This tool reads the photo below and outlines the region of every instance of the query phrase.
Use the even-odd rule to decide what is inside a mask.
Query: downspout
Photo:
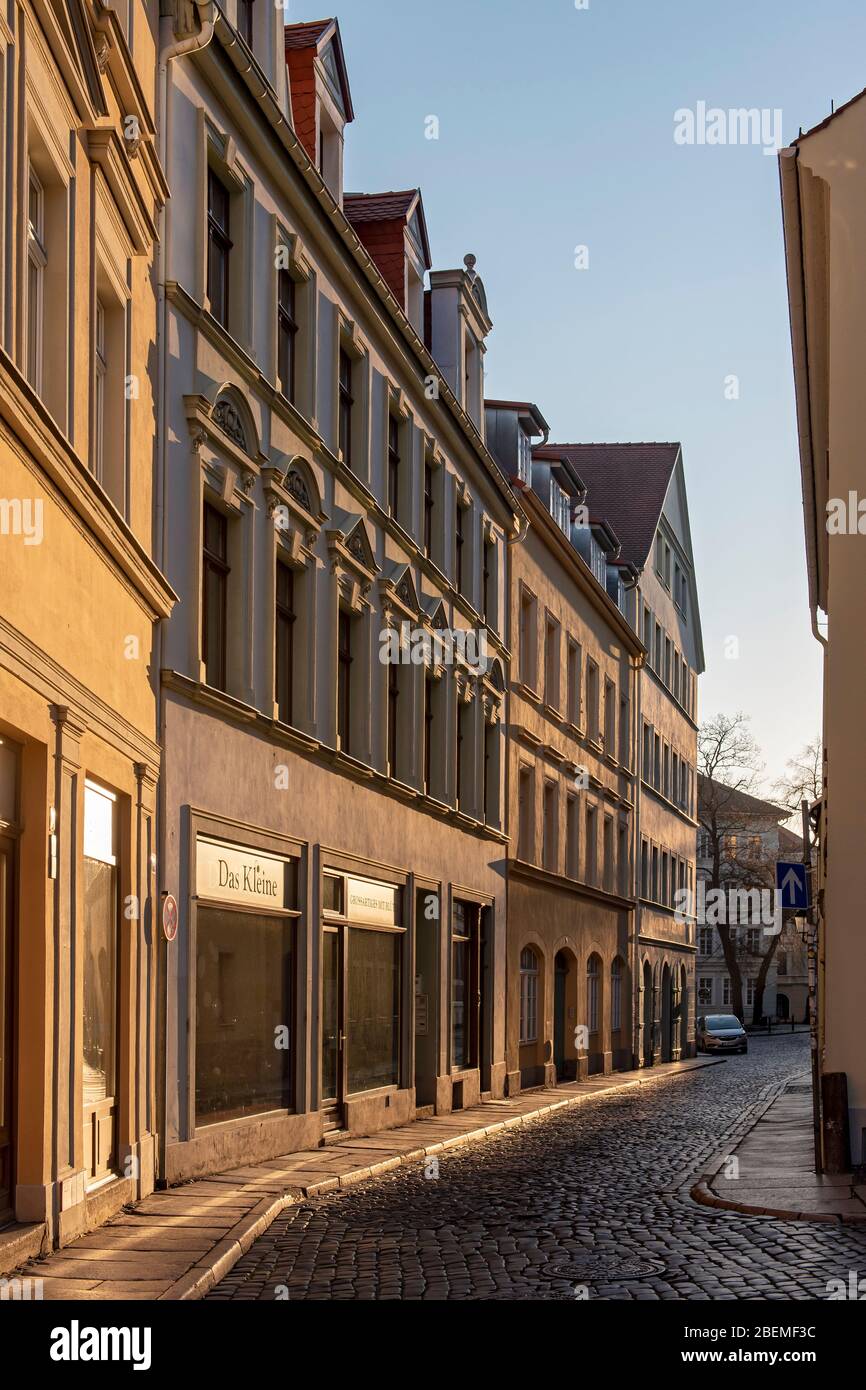
[[[159,895],[154,914],[154,930],[157,953],[157,1078],[156,1113],[157,1177],[165,1178],[166,1112],[167,943],[161,928],[161,910],[165,842],[165,700],[161,677],[165,639],[165,619],[157,624],[155,639],[155,678],[159,709],[157,738],[160,749],[161,773],[158,784],[156,840]],[[166,503],[167,416],[166,399],[167,365],[167,319],[165,285],[168,262],[169,208],[167,202],[159,208],[156,267],[157,289],[156,477],[153,532],[154,558],[161,572],[165,573],[166,549]],[[172,16],[161,16],[157,79],[157,148],[159,162],[171,191],[171,182],[168,155],[170,150],[169,126],[170,114],[168,67],[174,59],[205,47],[212,39],[217,20],[213,0],[195,0],[201,26],[197,33],[180,40],[175,39]]]

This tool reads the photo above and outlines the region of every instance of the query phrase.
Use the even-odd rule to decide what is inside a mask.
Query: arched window
[[[622,996],[623,962],[618,956],[613,962],[611,968],[611,1031],[616,1032],[622,1027]]]
[[[520,1044],[527,1044],[537,1041],[538,996],[538,986],[539,966],[538,957],[532,947],[525,947],[521,953],[520,962]]]
[[[590,1034],[597,1032],[599,1028],[599,997],[600,961],[598,955],[594,954],[589,957],[587,968],[587,996],[588,1026]]]

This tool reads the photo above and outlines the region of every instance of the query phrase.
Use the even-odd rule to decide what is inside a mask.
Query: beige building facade
[[[152,274],[159,210],[167,194],[154,143],[155,5],[118,6],[34,1],[4,6],[0,21],[3,115],[0,127],[4,237],[0,241],[0,1007],[0,1225],[12,1221],[0,1241],[0,1263],[70,1239],[152,1189],[155,1181],[156,979],[156,788],[159,769],[153,654],[153,627],[170,612],[173,596],[152,561],[151,496],[155,433],[150,369],[157,335]]]
[[[160,653],[164,763],[160,886],[179,902],[179,931],[161,957],[166,1006],[161,1168],[168,1183],[337,1138],[399,1125],[421,1113],[444,1113],[505,1092],[505,702],[508,676],[506,550],[517,528],[517,499],[485,446],[480,373],[491,317],[471,256],[460,270],[432,273],[423,206],[416,190],[379,195],[343,194],[341,148],[354,110],[336,21],[286,26],[279,8],[182,6],[164,34],[166,169],[188,192],[167,214],[161,560],[180,596]],[[472,646],[484,631],[486,656]]]
[[[636,632],[607,590],[607,561],[619,544],[608,526],[577,524],[587,489],[569,461],[532,459],[532,439],[548,428],[535,405],[488,400],[488,438],[517,484],[528,523],[524,538],[510,550],[510,621],[514,656],[509,703],[509,803],[507,1021],[509,1091],[631,1068],[634,933],[633,857],[635,784],[634,721],[637,673],[645,653]]]
[[[823,1115],[824,1153],[832,1129],[837,1164],[866,1162],[866,1050],[863,1039],[863,992],[866,981],[866,940],[862,928],[862,873],[866,747],[862,731],[866,670],[862,652],[863,598],[866,563],[861,366],[866,350],[866,286],[860,249],[866,222],[866,186],[862,173],[866,156],[866,103],[863,92],[779,154],[812,631],[824,650],[824,794],[817,808],[819,853],[815,893],[819,972],[818,1024],[821,1077],[834,1077],[836,1109]],[[840,1081],[847,1087],[847,1114],[842,1112]]]

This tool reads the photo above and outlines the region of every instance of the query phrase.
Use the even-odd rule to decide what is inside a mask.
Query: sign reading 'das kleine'
[[[346,915],[349,920],[374,925],[395,925],[396,921],[397,890],[395,886],[374,881],[348,877],[347,882],[347,904]]]
[[[261,852],[219,842],[198,838],[197,843],[196,870],[196,889],[198,896],[242,905],[283,909],[286,901],[286,864],[284,860]]]

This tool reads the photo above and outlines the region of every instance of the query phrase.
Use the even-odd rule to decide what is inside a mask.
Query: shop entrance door
[[[345,1039],[344,1016],[344,971],[345,957],[344,928],[327,926],[323,929],[322,952],[323,957],[322,1040],[322,1105],[323,1127],[325,1131],[343,1128],[345,1084],[344,1079]]]
[[[83,874],[84,927],[83,938],[83,1131],[86,1180],[89,1188],[110,1180],[115,1175],[117,1155],[117,1038],[119,942],[118,925],[119,904],[116,856],[117,818],[114,794],[91,782],[85,783],[85,820]]]
[[[13,991],[14,847],[12,840],[0,836],[0,1228],[12,1218],[14,1134],[13,1127],[13,1073],[12,1064],[14,995]]]

